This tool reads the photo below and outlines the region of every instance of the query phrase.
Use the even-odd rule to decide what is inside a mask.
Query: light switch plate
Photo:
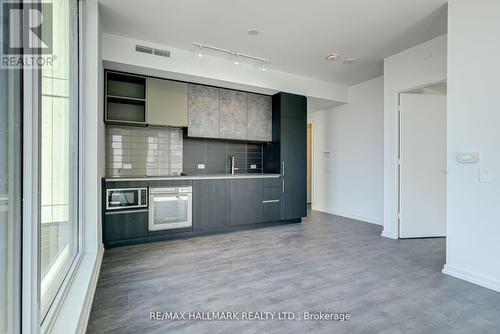
[[[132,164],[123,164],[123,169],[132,169]]]
[[[480,182],[489,182],[490,178],[490,170],[488,169],[480,169],[480,173],[479,178]]]
[[[199,169],[205,169],[205,164],[198,164],[197,167]]]

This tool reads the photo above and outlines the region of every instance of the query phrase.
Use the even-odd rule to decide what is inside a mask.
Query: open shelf
[[[137,123],[142,124],[146,124],[146,78],[144,77],[113,72],[106,72],[106,122]]]

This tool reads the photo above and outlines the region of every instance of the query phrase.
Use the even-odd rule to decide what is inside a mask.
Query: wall
[[[137,176],[180,175],[183,169],[182,159],[183,151],[183,132],[181,128],[142,127],[106,125],[106,176]],[[129,164],[131,168],[124,169],[124,164]]]
[[[202,58],[198,58],[195,47],[192,51],[179,49],[124,37],[108,34],[103,34],[103,58],[111,69],[136,71],[137,73],[193,82],[266,94],[271,94],[282,91],[339,102],[347,102],[347,87],[327,82],[273,70],[272,66],[266,71],[261,71],[259,66],[241,62],[237,67],[231,59],[206,55]],[[171,51],[171,59],[135,52],[135,43]]]
[[[308,121],[313,122],[313,194],[312,205],[314,209],[373,223],[382,225],[383,209],[383,77],[378,77],[349,88],[349,103],[329,110],[319,111],[308,115]]]
[[[446,80],[446,76],[447,36],[443,35],[385,59],[384,64],[384,216],[384,229],[382,235],[391,238],[398,238],[398,224],[397,219],[398,197],[397,171],[398,147],[398,93],[433,83],[441,82]]]
[[[500,2],[496,0],[451,0],[448,7],[449,18],[448,59],[448,138],[447,247],[447,258],[444,272],[451,275],[500,291],[500,267],[499,263],[500,247],[500,107],[500,94],[499,89],[500,65],[498,61],[500,28]],[[479,152],[479,164],[459,164],[456,160],[456,153],[466,151]],[[479,182],[479,172],[482,168],[489,170],[491,177],[490,182]]]

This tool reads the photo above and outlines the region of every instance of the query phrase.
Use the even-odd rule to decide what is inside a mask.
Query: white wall
[[[384,229],[382,235],[391,238],[398,238],[397,208],[398,204],[397,166],[398,138],[398,93],[411,89],[446,80],[447,36],[443,35],[385,59],[384,64]]]
[[[138,73],[147,74],[181,80],[265,93],[282,91],[317,98],[341,102],[347,102],[347,87],[331,83],[273,70],[271,63],[267,71],[261,71],[259,65],[252,65],[242,62],[237,67],[231,59],[211,56],[207,54],[202,58],[198,58],[196,48],[191,51],[184,50],[119,36],[108,34],[103,34],[103,58],[111,68],[121,70],[135,67]],[[135,44],[138,44],[170,50],[172,58],[166,58],[135,52]]]
[[[308,120],[313,123],[313,209],[382,225],[383,209],[383,76],[349,87],[349,103],[329,110],[319,111],[308,115]]]
[[[449,18],[448,37],[448,183],[447,201],[447,263],[443,272],[451,275],[500,291],[500,90],[500,65],[498,58],[500,51],[500,2],[496,0],[451,0],[448,7]],[[465,151],[479,152],[479,164],[460,164],[456,162],[456,153]],[[479,182],[479,169],[489,169],[491,174],[491,182]]]

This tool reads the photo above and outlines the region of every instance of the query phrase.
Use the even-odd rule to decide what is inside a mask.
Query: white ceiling
[[[272,60],[269,68],[345,85],[352,85],[383,74],[383,58],[446,33],[446,0],[271,0],[217,0],[101,0],[101,21],[104,32],[184,49],[196,51],[191,42],[198,42],[257,56]],[[324,59],[332,51],[338,52],[341,56],[358,58],[357,64],[345,65],[340,61],[330,62]],[[248,28],[256,28],[261,32],[254,37],[247,34]]]

